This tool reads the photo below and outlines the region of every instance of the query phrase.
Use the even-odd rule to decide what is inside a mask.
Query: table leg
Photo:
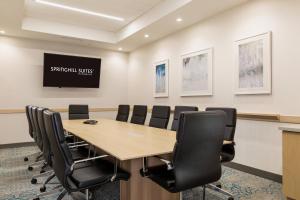
[[[129,181],[121,181],[120,186],[120,199],[123,200],[176,200],[180,200],[180,194],[178,193],[170,193],[149,179],[140,175],[140,169],[142,169],[143,165],[142,159],[136,159],[132,160],[121,162],[121,167],[125,170],[131,173],[131,177],[130,177]],[[156,162],[150,159],[147,163],[151,166],[152,164]]]

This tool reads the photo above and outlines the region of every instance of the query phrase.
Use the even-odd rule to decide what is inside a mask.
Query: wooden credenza
[[[288,199],[293,199],[300,200],[300,125],[292,125],[288,126],[280,127],[280,128],[283,132],[282,131],[283,147],[282,145],[283,151],[283,191],[285,195]]]

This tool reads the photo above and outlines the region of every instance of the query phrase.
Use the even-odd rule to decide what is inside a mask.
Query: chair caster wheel
[[[223,185],[219,184],[215,186],[219,188],[220,188],[221,190],[222,186]]]
[[[40,193],[41,191],[42,193],[46,191],[46,187],[41,187],[40,189]]]
[[[45,170],[41,170],[40,173],[41,174],[45,172]]]
[[[31,180],[31,184],[36,184],[37,183],[37,179],[36,178],[32,178]]]
[[[34,170],[33,169],[33,167],[29,166],[28,169],[30,171]]]
[[[25,157],[24,160],[24,162],[27,162],[29,160],[28,157]]]
[[[234,200],[234,198],[233,197],[229,197],[228,200]]]

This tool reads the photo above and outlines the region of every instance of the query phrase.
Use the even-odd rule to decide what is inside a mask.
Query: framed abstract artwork
[[[164,61],[156,62],[154,65],[154,89],[153,94],[154,92],[154,97],[168,97],[169,95],[169,64],[168,60],[162,60]]]
[[[235,94],[271,94],[271,84],[272,80],[271,75],[272,61],[271,48],[271,32],[267,32],[256,36],[236,41],[235,44],[236,64],[235,87]]]
[[[212,76],[213,70],[213,49],[211,48],[187,54],[182,56],[181,67],[181,74],[182,78],[181,83],[181,96],[209,96],[213,94],[213,74]]]

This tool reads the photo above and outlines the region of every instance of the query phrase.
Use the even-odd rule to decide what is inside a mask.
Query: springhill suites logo
[[[79,75],[93,75],[94,71],[94,69],[86,68],[81,68],[65,67],[51,67],[50,70],[51,72],[55,72],[70,73],[77,73]]]

